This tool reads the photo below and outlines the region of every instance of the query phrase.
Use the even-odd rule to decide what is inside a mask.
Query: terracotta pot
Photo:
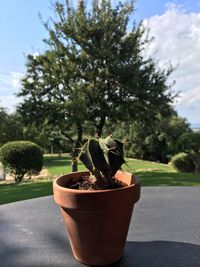
[[[88,265],[105,265],[110,264],[120,259],[123,253],[134,204],[140,199],[140,183],[137,178],[129,173],[118,171],[115,177],[128,185],[128,186],[119,189],[103,190],[98,190],[92,191],[71,189],[65,188],[72,181],[78,181],[84,175],[88,175],[90,172],[78,172],[65,175],[57,178],[53,183],[54,197],[55,202],[60,206],[66,226],[73,254],[76,259],[81,262]]]

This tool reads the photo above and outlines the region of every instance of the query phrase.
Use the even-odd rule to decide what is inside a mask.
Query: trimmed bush
[[[34,143],[27,141],[12,141],[14,142],[9,142],[2,146],[0,150],[0,160],[5,170],[10,172],[14,177],[15,181],[20,182],[23,178],[25,174],[31,175],[33,174],[37,174],[41,171],[43,164],[43,153],[40,147]]]
[[[183,152],[181,152],[172,157],[171,162],[173,167],[180,172],[195,172],[195,165],[193,159],[191,155]]]

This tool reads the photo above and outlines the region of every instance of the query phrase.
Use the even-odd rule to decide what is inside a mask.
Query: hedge
[[[19,181],[18,182],[22,180],[25,174],[31,175],[33,174],[37,174],[41,171],[43,164],[43,153],[40,147],[34,143],[33,142],[25,141],[12,141],[14,142],[9,142],[3,145],[0,150],[0,161],[1,161],[5,171],[7,171],[11,173],[14,177],[15,181]]]
[[[195,172],[195,166],[194,161],[191,155],[183,152],[181,152],[172,157],[171,162],[173,167],[180,172]]]

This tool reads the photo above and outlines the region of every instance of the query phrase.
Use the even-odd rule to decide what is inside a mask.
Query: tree
[[[0,127],[0,146],[5,142],[6,138],[5,131],[6,123],[8,118],[8,114],[6,112],[5,108],[1,107],[0,108],[0,122],[1,120]]]
[[[23,127],[19,114],[15,113],[9,114],[7,113],[5,108],[1,108],[0,106],[0,146],[9,141],[19,140],[23,138]]]
[[[67,152],[71,151],[69,144],[66,142],[66,138],[61,134],[59,129],[56,127],[50,127],[46,125],[41,128],[40,126],[36,126],[33,122],[32,124],[26,125],[23,126],[23,137],[20,139],[32,141],[41,147],[42,147],[45,152],[45,153],[49,153],[53,152],[57,153],[58,152]]]
[[[181,151],[178,142],[178,141],[183,134],[191,132],[189,125],[184,118],[178,117],[175,111],[171,110],[167,117],[163,117],[161,114],[157,114],[157,116],[153,122],[151,121],[149,124],[135,121],[130,125],[123,123],[119,129],[115,130],[112,134],[117,138],[122,138],[126,135],[127,143],[127,156],[132,157],[153,161],[168,162],[171,156]]]
[[[54,127],[60,131],[62,135],[73,143],[74,143],[74,147],[73,158],[76,158],[78,154],[78,149],[82,142],[84,119],[85,118],[84,113],[85,109],[84,104],[84,99],[78,83],[77,84],[73,78],[73,71],[67,61],[62,65],[57,57],[55,51],[47,51],[36,58],[30,55],[28,56],[27,69],[27,74],[22,80],[22,88],[19,95],[25,97],[24,102],[17,108],[27,124],[34,122],[36,126],[53,128]],[[73,160],[72,166],[74,171],[76,171],[76,161]]]
[[[80,1],[76,10],[67,0],[65,5],[57,2],[55,6],[58,19],[51,24],[45,24],[50,36],[47,42],[59,55],[67,55],[71,65],[75,66],[76,71],[75,74],[81,87],[85,97],[86,105],[89,109],[86,113],[89,119],[94,125],[98,136],[101,136],[102,130],[106,121],[110,118],[115,121],[120,118],[123,122],[125,119],[124,113],[128,118],[142,120],[154,117],[156,113],[155,109],[163,113],[168,109],[168,104],[172,101],[172,97],[165,82],[172,69],[161,71],[157,70],[155,64],[151,58],[147,59],[143,58],[142,51],[144,47],[148,43],[148,39],[145,39],[145,30],[141,24],[137,27],[134,23],[131,29],[127,29],[133,12],[133,2],[128,2],[124,4],[119,3],[116,7],[112,7],[110,0],[100,2],[94,0],[92,3],[92,9],[90,12],[86,10],[84,1]]]
[[[148,121],[154,119],[158,111],[166,115],[173,98],[166,81],[172,70],[158,70],[152,58],[144,59],[142,53],[143,47],[148,44],[148,39],[144,38],[145,30],[142,25],[129,27],[134,7],[132,0],[122,5],[121,1],[117,6],[112,6],[110,0],[99,1],[93,0],[90,9],[86,9],[84,0],[79,2],[76,8],[68,0],[63,3],[56,1],[55,6],[56,20],[52,19],[44,25],[49,33],[49,38],[45,41],[49,46],[48,50],[36,58],[28,55],[27,73],[23,80],[23,85],[19,95],[26,97],[20,108],[21,114],[31,116],[35,120],[58,125],[65,136],[75,144],[75,148],[79,147],[82,142],[83,133],[87,132],[86,125],[91,125],[95,130],[97,136],[101,136],[103,128],[109,120],[113,123],[127,120]],[[71,129],[76,131],[76,139],[71,132]],[[75,149],[74,158],[78,155]]]

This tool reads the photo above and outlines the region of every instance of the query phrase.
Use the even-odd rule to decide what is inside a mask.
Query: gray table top
[[[200,187],[143,187],[140,200],[135,206],[134,213],[130,227],[124,254],[121,260],[111,266],[118,267],[200,267]],[[54,203],[52,196],[50,196],[0,206],[0,267],[7,267],[78,267],[84,266],[73,258],[59,209]]]

